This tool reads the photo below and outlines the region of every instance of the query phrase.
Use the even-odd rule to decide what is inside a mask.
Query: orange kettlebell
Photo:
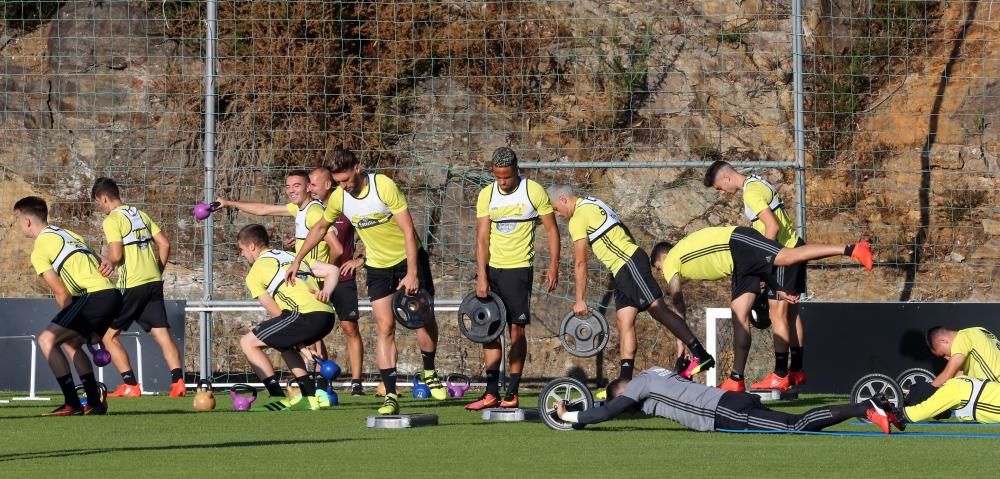
[[[195,395],[193,402],[194,409],[198,411],[210,411],[215,409],[216,403],[212,389],[211,381],[203,379],[198,382]]]

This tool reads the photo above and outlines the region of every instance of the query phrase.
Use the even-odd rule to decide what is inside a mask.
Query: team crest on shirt
[[[352,217],[352,222],[360,229],[364,229],[380,225],[388,222],[392,218],[392,214],[373,214],[373,215],[362,217],[358,216]]]
[[[505,234],[510,233],[514,231],[518,223],[512,222],[505,222],[503,223],[496,223],[496,228],[499,233],[503,233]]]

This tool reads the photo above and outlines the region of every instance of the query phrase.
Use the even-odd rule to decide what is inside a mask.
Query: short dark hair
[[[628,379],[620,377],[614,380],[609,383],[606,389],[606,400],[609,401],[618,396],[615,393],[619,386],[629,381]]]
[[[120,200],[120,191],[118,186],[114,180],[107,177],[101,177],[96,179],[91,192],[91,197],[96,200],[98,196],[105,196],[112,200]]]
[[[651,251],[650,258],[650,265],[652,266],[656,261],[658,257],[667,253],[674,247],[674,244],[666,241],[662,241],[655,244]]]
[[[30,196],[19,199],[14,205],[13,210],[19,213],[31,216],[44,222],[47,222],[48,209],[45,200],[36,196]]]
[[[928,347],[933,347],[934,340],[950,330],[945,327],[940,325],[936,325],[928,329],[926,333],[926,340]]]
[[[286,178],[293,177],[300,177],[304,179],[307,185],[309,181],[308,172],[299,168],[298,170],[294,170],[290,172],[286,175]]]
[[[357,157],[355,155],[352,151],[340,148],[336,148],[330,152],[328,162],[329,160],[329,167],[332,173],[340,173],[345,172],[355,167],[358,163]]]
[[[492,157],[492,167],[497,168],[507,168],[505,167],[517,168],[518,164],[516,153],[510,147],[500,147],[495,150]]]
[[[240,243],[247,243],[267,247],[269,244],[269,235],[265,227],[259,224],[251,224],[242,228],[238,233],[237,240]]]
[[[728,168],[732,169],[732,166],[728,162],[721,160],[716,160],[710,165],[706,171],[703,182],[704,186],[709,187],[713,186],[717,175],[719,171]]]

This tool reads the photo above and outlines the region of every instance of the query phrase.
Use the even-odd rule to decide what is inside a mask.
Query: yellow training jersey
[[[924,421],[934,417],[943,412],[954,409],[954,416],[960,420],[994,424],[1000,423],[1000,384],[993,381],[986,381],[964,377],[958,377],[946,381],[930,398],[916,405],[905,407],[905,413],[908,420],[912,422]]]
[[[285,283],[285,275],[287,266],[295,259],[293,254],[279,250],[265,250],[258,255],[246,278],[246,285],[252,297],[256,299],[265,294],[271,295],[282,310],[296,311],[300,313],[321,312],[332,312],[331,306],[317,299],[314,294],[320,289],[316,280],[312,275],[308,264],[301,264],[294,286]]]
[[[984,328],[978,327],[959,330],[951,343],[951,355],[962,354],[965,358],[962,368],[965,375],[973,378],[993,381],[997,381],[1000,374],[1000,342],[994,334]]]
[[[368,183],[357,197],[346,192],[339,186],[330,196],[324,217],[332,223],[340,214],[344,214],[351,222],[365,246],[366,266],[380,268],[391,267],[406,259],[405,242],[403,232],[393,219],[393,215],[400,213],[408,208],[407,202],[395,182],[385,175],[368,173]]]
[[[758,176],[752,175],[746,178],[743,185],[743,197],[745,214],[751,222],[751,227],[763,235],[765,231],[765,225],[759,218],[760,212],[766,209],[770,209],[776,218],[779,226],[778,234],[775,240],[784,247],[793,248],[797,246],[799,238],[792,222],[783,207],[783,203],[778,195],[777,189],[772,185]]]
[[[670,282],[676,273],[684,278],[698,280],[718,280],[732,275],[734,267],[732,255],[730,249],[730,238],[736,227],[732,226],[724,227],[710,227],[699,230],[685,237],[669,250],[664,259],[662,265],[665,281]]]
[[[298,253],[312,226],[323,217],[325,208],[322,203],[316,200],[311,200],[305,207],[301,209],[294,203],[289,203],[285,206],[295,219],[295,252]],[[311,251],[304,258],[306,262],[318,261],[329,263],[329,246],[324,239]]]
[[[617,214],[604,202],[593,197],[588,196],[577,200],[575,210],[568,223],[568,229],[573,242],[583,239],[587,239],[596,257],[615,275],[638,248],[634,241],[624,227]]]
[[[489,217],[491,223],[489,252],[490,256],[489,265],[495,268],[517,268],[531,266],[534,256],[534,234],[536,225],[540,216],[554,213],[548,196],[543,187],[534,181],[521,177],[518,186],[513,192],[503,193],[495,181],[480,191],[477,202],[477,218]]]
[[[102,225],[106,240],[108,244],[117,242],[123,244],[123,258],[117,269],[117,288],[122,289],[131,288],[145,284],[162,280],[158,256],[152,237],[160,232],[159,227],[150,218],[147,214],[133,207],[122,205],[111,211],[103,221]]]
[[[114,287],[109,280],[99,273],[99,259],[87,246],[79,235],[54,226],[48,226],[36,237],[31,255],[31,261],[36,273],[40,275],[51,269],[59,275],[70,295],[75,296],[106,290]]]

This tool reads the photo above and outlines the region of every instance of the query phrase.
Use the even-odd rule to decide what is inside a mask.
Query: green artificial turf
[[[689,432],[664,419],[631,417],[571,432],[554,432],[541,423],[486,423],[461,407],[468,399],[442,401],[402,399],[403,413],[429,412],[439,414],[439,426],[403,430],[367,431],[364,418],[373,413],[379,398],[341,396],[342,403],[329,410],[269,413],[233,412],[227,394],[216,394],[219,404],[214,412],[198,413],[192,409],[192,398],[145,397],[136,399],[110,399],[110,415],[101,417],[37,418],[37,414],[56,405],[18,402],[0,405],[0,477],[218,477],[222,476],[333,477],[550,477],[699,477],[738,476],[761,477],[922,477],[959,473],[964,477],[997,477],[994,460],[1000,439],[967,438],[843,437],[709,433]],[[844,400],[838,397],[808,396],[794,402],[776,403],[777,408],[795,412]],[[1000,427],[921,428],[927,432],[1000,433]],[[874,431],[875,426],[844,424],[833,430]],[[523,396],[522,406],[535,406],[536,396]]]

